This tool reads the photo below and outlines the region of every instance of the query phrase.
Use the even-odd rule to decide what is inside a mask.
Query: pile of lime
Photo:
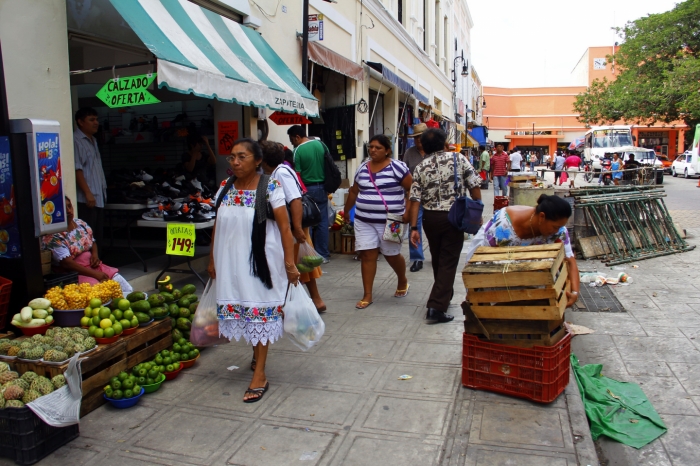
[[[131,375],[123,371],[116,376],[111,378],[108,385],[104,387],[104,392],[107,398],[118,400],[131,398],[140,394],[142,384],[138,383],[141,379],[132,374]]]
[[[117,299],[116,305],[113,303],[114,310],[102,305],[100,298],[94,298],[89,301],[89,305],[84,309],[84,317],[81,318],[81,326],[88,328],[89,335],[98,338],[110,338],[122,334],[124,330],[138,326],[139,322],[130,308],[130,302],[124,299]]]

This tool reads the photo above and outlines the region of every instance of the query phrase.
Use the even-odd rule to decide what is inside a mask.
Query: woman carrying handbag
[[[385,135],[376,135],[368,141],[369,159],[358,168],[344,208],[345,222],[349,222],[349,212],[355,205],[355,248],[360,257],[364,295],[355,307],[363,310],[373,303],[373,283],[376,273],[378,255],[380,251],[397,275],[398,283],[394,297],[401,298],[408,294],[409,286],[406,275],[406,264],[401,252],[403,230],[408,220],[407,198],[412,182],[412,177],[408,168],[403,162],[391,159],[391,143]]]

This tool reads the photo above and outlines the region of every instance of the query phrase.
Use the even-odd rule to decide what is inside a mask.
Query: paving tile
[[[700,352],[688,339],[682,338],[649,337],[613,336],[614,341],[619,351],[624,354],[626,359],[633,360],[676,362],[700,363]]]
[[[601,313],[576,312],[571,316],[572,322],[594,329],[596,334],[611,335],[624,335],[647,336],[643,328],[633,316],[622,313],[609,314]]]
[[[418,340],[440,340],[446,342],[452,341],[461,343],[463,337],[464,329],[463,321],[459,321],[457,317],[462,317],[461,312],[460,315],[455,317],[456,322],[454,321],[450,323],[437,325],[422,325],[418,326],[416,331],[413,336],[413,339]]]
[[[462,345],[419,342],[414,341],[409,343],[405,351],[400,359],[406,362],[461,365],[462,355]]]
[[[660,440],[656,440],[651,443],[637,450],[636,466],[673,466],[664,447],[662,442]]]
[[[386,432],[399,432],[428,435],[443,435],[445,421],[450,404],[446,402],[420,399],[411,399],[386,396],[379,396],[374,403],[367,418],[361,426],[365,428],[380,430]]]
[[[670,338],[684,337],[682,330],[675,326],[663,326],[649,325],[645,323],[642,327],[648,336],[653,337],[672,337]]]
[[[242,379],[217,377],[211,381],[207,387],[202,387],[197,396],[188,401],[189,405],[213,408],[217,410],[230,412],[235,411],[245,413],[253,413],[264,408],[265,403],[242,403],[243,397],[250,384],[252,373],[249,372],[250,376]],[[274,380],[268,379],[270,383],[270,388],[265,395],[265,400],[269,400],[279,388]]]
[[[469,448],[467,456],[465,466],[568,466],[573,466],[577,464],[574,455],[565,455],[565,457],[548,456],[545,452],[538,453],[534,452],[527,453],[522,451],[495,451],[478,447],[480,448]]]
[[[94,438],[107,441],[127,440],[143,430],[146,425],[158,414],[159,410],[155,407],[148,407],[138,404],[128,410],[122,410],[114,408],[111,405],[107,404],[99,410],[94,411],[81,419],[81,428],[80,433],[81,437]],[[104,421],[109,418],[109,422]]]
[[[84,442],[81,444],[82,448],[77,445],[81,439],[77,439],[72,442],[60,448],[46,458],[36,463],[37,466],[74,466],[101,463],[101,459],[105,456],[97,448],[85,447]],[[8,464],[16,464],[8,460]],[[1,458],[0,464],[5,464]]]
[[[632,380],[640,386],[651,403],[659,414],[683,414],[693,416],[700,416],[700,412],[694,404],[689,394],[675,377],[660,377],[638,376]]]
[[[348,321],[351,317],[341,312],[336,312],[332,310],[333,306],[331,306],[326,313],[324,313],[321,315],[325,325],[325,333],[330,334],[340,332],[343,327]]]
[[[430,465],[435,464],[439,456],[440,446],[415,440],[383,439],[358,436],[353,439],[352,445],[340,464],[344,466],[393,465]]]
[[[396,319],[391,319],[371,317],[355,320],[345,326],[342,333],[348,335],[361,335],[380,336],[384,338],[396,339],[402,335],[409,323],[408,321],[400,321]]]
[[[347,420],[355,408],[362,404],[365,397],[361,394],[329,390],[322,390],[300,387],[296,387],[277,407],[269,416],[273,418],[284,418],[308,422],[319,422],[339,425],[350,424]]]
[[[632,361],[626,360],[624,363],[628,373],[630,376],[634,376],[673,377],[673,373],[667,364],[663,362],[653,361]]]
[[[375,301],[374,304],[363,310],[355,310],[353,305],[354,319],[362,319],[370,317],[386,317],[398,319],[403,319],[412,318],[425,312],[424,305],[403,301],[401,304],[380,302]]]
[[[317,385],[321,386],[336,385],[364,388],[368,387],[373,378],[382,365],[372,362],[363,362],[347,360],[340,361],[323,357],[318,358],[306,358],[305,362],[298,371],[297,380],[305,385]]]
[[[415,365],[400,364],[396,364],[387,369],[380,383],[380,387],[385,390],[389,390],[404,393],[419,393],[429,395],[433,395],[452,396],[455,392],[456,379],[460,376],[461,372],[457,369],[427,367]],[[406,380],[398,380],[400,375],[411,375],[413,378]]]
[[[669,365],[674,374],[689,395],[700,395],[700,364],[670,363],[667,365]]]
[[[484,390],[472,389],[465,387],[461,387],[465,390],[475,391],[474,401],[476,402],[488,404],[505,404],[514,405],[519,407],[532,408],[538,409],[543,406],[542,404],[529,400]],[[566,396],[560,395],[553,402],[546,404],[546,408],[554,408],[567,409]]]
[[[505,446],[524,445],[565,449],[572,444],[568,420],[562,421],[562,411],[556,409],[516,407],[504,404],[481,404],[475,410],[471,429],[470,444],[478,439],[479,443],[499,444]]]
[[[235,453],[228,459],[227,464],[245,466],[262,466],[296,464],[303,460],[303,465],[314,465],[319,464],[325,452],[335,437],[335,434],[313,430],[308,431],[304,429],[270,425],[265,424],[258,427]]]
[[[297,376],[297,372],[301,365],[305,363],[305,358],[300,354],[276,352],[270,351],[266,362],[265,372],[269,380],[274,381],[271,383],[288,382],[298,382]],[[238,375],[248,377],[252,375],[252,371],[250,371],[250,361],[242,366]]]
[[[165,454],[171,454],[200,459],[206,459],[214,453],[235,433],[243,426],[240,421],[216,416],[210,413],[185,412],[180,410],[168,414],[168,422],[161,423],[157,429],[149,429],[144,431],[135,445],[142,448]]]
[[[339,336],[336,340],[335,344],[328,354],[350,357],[363,358],[384,359],[388,359],[392,357],[392,351],[396,345],[396,341],[383,339],[374,339],[345,336]]]
[[[700,416],[665,416],[664,420],[669,430],[660,438],[674,466],[695,466],[698,464],[697,441],[700,430]]]

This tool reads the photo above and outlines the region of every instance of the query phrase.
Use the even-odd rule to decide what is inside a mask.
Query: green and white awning
[[[310,117],[318,116],[318,102],[263,38],[255,31],[185,0],[111,0],[112,4],[152,53],[158,58],[157,75],[159,87],[182,93],[191,93],[197,96],[304,115]]]

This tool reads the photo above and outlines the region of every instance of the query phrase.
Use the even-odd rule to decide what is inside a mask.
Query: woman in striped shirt
[[[371,138],[368,146],[369,160],[362,163],[357,171],[344,208],[345,221],[349,223],[349,211],[356,205],[354,226],[355,230],[355,248],[360,256],[364,296],[355,306],[359,309],[364,309],[373,303],[372,289],[376,272],[378,255],[380,251],[397,275],[398,285],[394,296],[398,298],[405,297],[408,293],[409,286],[406,276],[406,264],[401,252],[402,244],[383,240],[383,233],[388,213],[403,215],[403,222],[408,223],[407,195],[412,184],[412,177],[408,168],[403,162],[391,159],[391,142],[385,135],[376,135]]]

